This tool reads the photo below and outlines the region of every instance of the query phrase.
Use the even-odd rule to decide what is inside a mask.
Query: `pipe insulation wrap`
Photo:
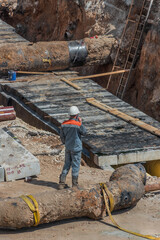
[[[69,50],[70,61],[73,66],[82,65],[83,65],[86,60],[86,58],[88,54],[86,46],[83,40],[79,40],[81,41],[73,41],[69,42],[68,46]]]

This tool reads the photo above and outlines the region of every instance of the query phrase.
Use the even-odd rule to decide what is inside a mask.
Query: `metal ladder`
[[[116,96],[122,99],[124,95],[127,85],[128,82],[130,78],[133,67],[134,67],[137,56],[137,53],[140,47],[141,43],[141,41],[145,27],[147,21],[150,13],[153,2],[153,0],[143,0],[142,7],[140,11],[138,21],[135,21],[131,19],[131,13],[133,8],[134,2],[134,0],[132,0],[132,1],[128,16],[122,35],[115,59],[112,69],[112,71],[113,71],[129,69],[129,71],[121,74],[119,76],[119,84],[116,92]],[[129,49],[127,55],[126,60],[122,66],[118,66],[118,60],[121,53],[120,52],[121,46],[126,33],[127,25],[128,27],[129,22],[132,22],[136,24],[134,34],[134,36],[131,41]],[[110,75],[106,88],[107,89],[109,88],[110,80],[111,82],[113,76],[111,75]]]

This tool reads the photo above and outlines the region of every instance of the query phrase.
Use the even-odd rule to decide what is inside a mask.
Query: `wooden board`
[[[64,78],[61,78],[61,81],[65,82],[69,85],[73,87],[78,90],[82,89],[77,85],[71,82],[71,81]]]
[[[90,78],[94,78],[106,76],[112,75],[119,74],[127,72],[129,72],[129,71],[127,68],[126,70],[122,70],[109,72],[98,74],[91,75],[87,76],[78,77],[67,79],[70,81],[80,80],[87,79],[89,80]]]
[[[137,118],[132,117],[114,108],[109,107],[109,106],[102,103],[98,101],[94,98],[87,98],[86,101],[91,104],[103,110],[112,114],[117,117],[122,119],[145,130],[153,134],[158,136],[159,138],[160,136],[160,129],[154,127],[150,125],[145,123]]]

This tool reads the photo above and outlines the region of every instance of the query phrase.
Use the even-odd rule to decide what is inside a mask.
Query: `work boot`
[[[59,178],[59,181],[58,190],[61,190],[65,188],[66,184],[65,185],[66,177],[66,176],[61,174]]]
[[[73,176],[72,177],[72,187],[75,187],[79,189],[78,180],[78,175],[77,177]]]

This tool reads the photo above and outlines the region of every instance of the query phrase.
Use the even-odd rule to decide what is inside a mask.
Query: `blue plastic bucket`
[[[10,81],[15,81],[16,79],[16,72],[12,70],[8,71],[8,76]]]

